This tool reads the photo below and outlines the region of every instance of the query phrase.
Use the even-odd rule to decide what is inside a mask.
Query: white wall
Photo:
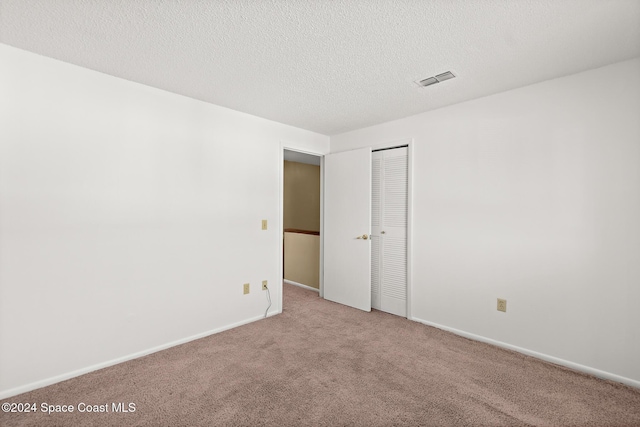
[[[415,319],[491,340],[601,372],[611,377],[640,387],[640,58],[332,137],[332,153],[405,138],[414,138],[414,253],[412,314]],[[496,312],[496,298],[507,298],[508,313]],[[456,80],[443,83],[455,90]]]
[[[11,395],[202,334],[259,318],[267,307],[266,297],[258,285],[266,278],[272,286],[273,313],[280,310],[280,241],[278,236],[280,147],[282,141],[301,150],[326,153],[330,145],[327,137],[140,85],[5,46],[0,44],[0,398]],[[242,283],[251,282],[251,295],[242,295]],[[270,230],[261,232],[261,219],[269,220]]]

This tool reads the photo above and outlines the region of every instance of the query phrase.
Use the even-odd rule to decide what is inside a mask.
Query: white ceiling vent
[[[433,77],[429,77],[425,79],[419,81],[415,81],[415,83],[422,87],[426,87],[443,81],[451,79],[455,77],[457,77],[450,71],[448,71],[437,75]]]
[[[439,82],[440,82],[454,78],[455,76],[451,71],[447,71],[447,72],[437,75],[435,77],[438,81]]]
[[[429,77],[429,78],[419,81],[416,82],[418,85],[424,87],[429,86],[440,82],[434,77]]]

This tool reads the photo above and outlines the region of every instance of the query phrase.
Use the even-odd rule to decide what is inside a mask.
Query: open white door
[[[329,300],[367,311],[371,311],[371,253],[370,242],[371,220],[371,148],[325,155],[324,220],[324,297]]]

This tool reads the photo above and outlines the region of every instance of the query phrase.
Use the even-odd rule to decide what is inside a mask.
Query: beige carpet
[[[519,354],[474,341],[381,312],[366,313],[322,300],[313,292],[285,284],[285,310],[283,314],[15,397],[2,402],[33,402],[40,408],[42,403],[108,405],[109,413],[78,412],[46,415],[41,412],[26,414],[0,414],[1,426],[295,426],[351,425],[370,426],[414,425],[433,426],[640,426],[640,390],[601,380]],[[113,413],[111,404],[135,402],[135,412]]]

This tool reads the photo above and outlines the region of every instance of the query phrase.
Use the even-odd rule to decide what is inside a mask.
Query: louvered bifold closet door
[[[397,315],[406,316],[407,292],[407,217],[408,195],[408,164],[407,147],[373,152],[372,213],[372,307]]]
[[[381,211],[381,186],[382,160],[381,152],[372,152],[372,215],[371,220],[372,224],[371,245],[371,257],[372,303],[372,308],[381,309],[380,286],[381,273],[380,268],[380,251],[381,247],[380,242]]]

